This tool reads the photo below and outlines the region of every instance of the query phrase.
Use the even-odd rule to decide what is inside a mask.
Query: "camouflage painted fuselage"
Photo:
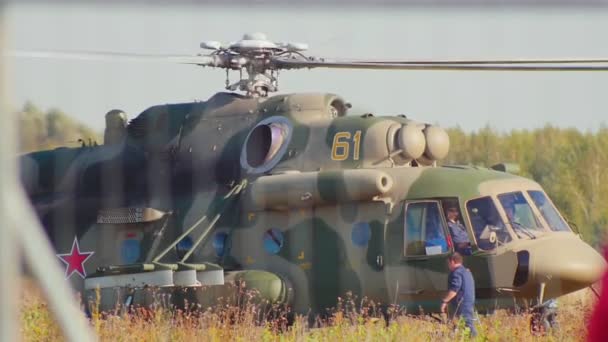
[[[68,253],[76,236],[81,250],[95,252],[84,266],[88,276],[96,276],[101,266],[149,263],[157,253],[203,216],[221,216],[188,261],[217,263],[228,273],[255,269],[276,275],[280,282],[253,275],[249,282],[270,299],[292,305],[299,312],[322,312],[347,292],[383,303],[397,303],[413,310],[435,311],[447,287],[446,253],[413,256],[406,253],[405,212],[408,202],[457,200],[472,246],[472,254],[464,260],[475,276],[479,307],[514,304],[513,298],[537,299],[539,283],[546,283],[546,298],[554,297],[585,287],[596,279],[604,266],[600,256],[571,232],[552,232],[538,211],[534,212],[545,229],[532,239],[518,239],[512,231],[513,241],[490,250],[478,248],[466,206],[468,200],[515,191],[542,190],[537,183],[508,173],[473,167],[434,167],[427,161],[414,162],[399,152],[394,136],[401,127],[417,124],[404,117],[347,116],[345,103],[335,95],[311,94],[280,95],[266,99],[247,98],[220,92],[205,102],[155,106],[138,115],[127,127],[127,139],[118,144],[38,152],[22,156],[23,181],[58,253]],[[137,223],[108,223],[99,219],[100,211],[115,208],[153,208],[168,215],[164,219]],[[233,202],[224,203],[223,196],[246,179],[247,187]],[[161,260],[166,263],[177,263],[180,254],[173,250]],[[69,274],[72,285],[81,290],[84,280],[76,274]],[[189,235],[195,242],[202,233],[200,228]],[[556,261],[555,248],[563,249],[561,259]],[[160,246],[153,246],[160,233]],[[529,253],[527,259],[522,258],[522,251]]]

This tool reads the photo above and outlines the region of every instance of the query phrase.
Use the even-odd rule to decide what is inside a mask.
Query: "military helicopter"
[[[347,292],[382,303],[397,304],[412,313],[440,311],[440,299],[447,289],[447,256],[459,250],[476,278],[477,310],[511,307],[523,302],[538,303],[587,287],[598,280],[607,263],[573,231],[538,183],[509,172],[509,165],[501,164],[488,168],[472,166],[439,166],[450,150],[447,132],[435,125],[415,121],[403,116],[349,115],[350,104],[335,94],[269,94],[277,91],[280,70],[323,68],[410,70],[525,71],[607,71],[607,59],[551,60],[487,60],[411,61],[335,60],[305,56],[305,43],[274,43],[258,32],[227,45],[212,41],[200,44],[211,53],[197,56],[156,56],[85,52],[21,52],[22,57],[63,58],[154,58],[227,70],[226,91],[215,94],[206,101],[152,106],[130,121],[122,110],[107,112],[104,143],[30,153],[21,156],[22,182],[66,270],[65,278],[89,299],[99,289],[104,310],[112,308],[118,303],[147,305],[152,300],[144,289],[155,288],[178,294],[171,300],[207,304],[232,291],[229,284],[240,281],[270,302],[289,306],[297,313],[322,313]],[[455,242],[447,221],[459,222],[469,239],[465,244]],[[241,75],[235,83],[227,82],[230,71]]]

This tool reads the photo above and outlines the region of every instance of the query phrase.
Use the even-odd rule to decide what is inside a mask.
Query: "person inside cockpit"
[[[499,242],[498,235],[500,233],[504,234],[504,233],[508,234],[505,229],[501,219],[497,211],[486,208],[479,213],[485,223],[484,227],[479,235],[478,240],[478,244],[481,249],[488,250],[495,248]]]
[[[490,196],[472,200],[467,203],[467,207],[477,242],[478,247],[483,250],[491,250],[497,247],[497,245],[510,241],[511,237],[502,221],[498,212]]]
[[[458,207],[455,203],[448,202],[446,205],[446,209],[445,213],[447,222],[454,246],[455,250],[459,253],[463,255],[471,255],[471,246],[468,234],[466,229],[464,225],[460,222],[459,217],[460,213]]]

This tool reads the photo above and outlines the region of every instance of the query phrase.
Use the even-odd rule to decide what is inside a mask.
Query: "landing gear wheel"
[[[541,310],[537,311],[535,308],[532,313],[530,319],[530,331],[533,336],[543,336],[546,334],[546,330],[544,325],[542,321],[542,315]]]
[[[533,336],[544,336],[552,330],[559,329],[559,325],[557,319],[557,309],[544,306],[533,308],[531,313],[530,324],[530,330]]]

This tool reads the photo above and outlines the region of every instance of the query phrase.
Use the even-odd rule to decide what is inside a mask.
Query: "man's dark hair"
[[[448,260],[449,260],[457,264],[462,264],[463,262],[463,258],[461,254],[457,252],[455,252],[450,255],[449,254]]]

